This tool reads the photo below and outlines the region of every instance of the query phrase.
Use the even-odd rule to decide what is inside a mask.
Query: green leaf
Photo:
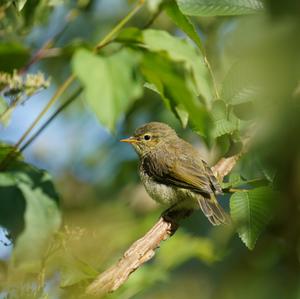
[[[205,63],[202,55],[190,44],[184,40],[174,37],[165,31],[148,29],[148,30],[143,31],[143,41],[146,47],[149,51],[156,52],[165,52],[173,62],[180,62],[184,64],[185,68],[191,75],[191,80],[195,89],[196,94],[199,95],[208,103],[212,100],[212,91],[210,78],[208,70]]]
[[[223,136],[223,135],[232,133],[237,130],[238,130],[239,126],[239,120],[234,116],[232,112],[228,111],[228,109],[226,106],[225,102],[221,100],[218,100],[213,102],[212,110],[212,115],[214,123],[214,127],[212,135],[216,138],[217,137]]]
[[[248,103],[258,99],[257,98],[263,89],[260,83],[260,79],[258,77],[257,70],[253,69],[253,64],[248,61],[240,61],[232,65],[224,80],[222,85],[221,96],[224,101],[232,105],[238,105]]]
[[[11,260],[12,267],[31,272],[38,272],[43,258],[52,236],[59,228],[61,221],[61,217],[58,205],[58,197],[50,177],[46,172],[35,168],[21,161],[15,161],[8,170],[0,173],[0,224],[8,230],[12,238],[15,242],[12,261]]]
[[[217,260],[216,250],[212,241],[208,238],[200,238],[199,236],[195,237],[191,236],[186,233],[182,232],[178,232],[175,238],[170,239],[161,249],[157,258],[160,266],[167,269],[171,269],[176,267],[193,258],[198,258],[198,259],[207,263],[211,263]],[[183,244],[188,244],[188,246],[180,246]],[[172,250],[172,248],[177,248],[177,250]]]
[[[25,5],[27,1],[28,0],[16,0],[14,1],[19,12],[20,11],[21,11]]]
[[[116,38],[115,39],[116,42],[125,43],[143,43],[142,32],[140,29],[133,27],[129,27],[120,31],[120,32]]]
[[[275,205],[277,204],[277,194],[269,187],[261,187],[243,192],[237,192],[232,195],[230,201],[230,206],[231,216],[233,221],[237,227],[237,231],[240,237],[245,244],[249,249],[253,249],[257,240],[259,236],[270,220],[272,218]]]
[[[116,123],[122,114],[124,114],[133,102],[136,99],[142,95],[142,88],[141,81],[135,76],[137,64],[139,60],[139,55],[135,52],[125,49],[109,57],[100,57],[87,50],[80,49],[75,54],[72,61],[73,70],[82,83],[85,89],[85,99],[90,107],[95,113],[101,123],[111,130],[114,130]]]
[[[59,229],[61,222],[61,216],[56,202],[38,186],[34,189],[30,186],[21,182],[18,186],[24,196],[26,203],[26,208],[24,216],[25,225],[25,229],[18,238],[13,253],[13,264],[19,268],[21,268],[26,271],[34,272],[39,270],[46,251],[51,241],[51,238],[55,232]]]
[[[211,122],[208,112],[203,105],[201,105],[195,94],[190,86],[185,74],[184,69],[178,64],[174,64],[169,58],[162,55],[149,53],[144,55],[142,66],[142,71],[146,79],[155,86],[155,90],[159,92],[162,97],[167,108],[173,111],[180,120],[184,126],[187,117],[185,112],[187,112],[194,128],[198,133],[204,136],[209,136],[209,130]]]
[[[157,11],[164,0],[147,0],[146,3],[147,7],[149,10],[149,11],[153,13]]]
[[[242,185],[246,183],[246,181],[237,173],[231,173],[228,177],[228,181],[226,182],[222,182],[222,189],[225,189],[233,187],[237,187]]]
[[[197,16],[207,16],[230,15],[237,15],[250,14],[259,12],[263,10],[263,3],[258,0],[176,0],[180,9],[183,14]]]
[[[68,287],[83,281],[84,280],[95,278],[99,273],[99,272],[95,270],[95,269],[85,262],[78,258],[74,257],[69,251],[67,252],[66,253],[66,258],[62,267],[60,285],[60,287]]]
[[[165,10],[167,14],[177,26],[191,38],[196,44],[203,54],[203,47],[202,42],[199,36],[196,31],[194,26],[187,16],[183,15],[181,11],[180,11],[176,2],[172,0],[172,1],[166,3],[165,8]]]
[[[30,58],[30,54],[29,50],[23,47],[22,45],[14,43],[0,43],[0,71],[8,72],[12,72],[14,69],[18,69],[24,66],[29,59]]]

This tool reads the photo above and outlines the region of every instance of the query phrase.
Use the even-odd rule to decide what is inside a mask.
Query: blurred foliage
[[[265,298],[300,298],[300,232],[300,137],[300,82],[299,1],[221,0],[148,0],[131,19],[127,14],[138,4],[124,1],[68,0],[13,0],[0,2],[0,122],[9,126],[1,127],[0,166],[0,223],[2,230],[0,249],[0,298],[81,298],[88,283],[113,263],[131,243],[145,233],[157,219],[160,212],[138,182],[135,157],[130,149],[116,141],[122,135],[129,135],[142,123],[154,120],[167,122],[187,139],[199,147],[204,158],[212,163],[223,157],[229,157],[240,152],[244,138],[250,136],[251,146],[222,184],[224,191],[224,204],[231,214],[232,225],[212,228],[200,213],[196,213],[184,222],[179,231],[159,249],[154,260],[136,271],[125,285],[106,298]],[[62,93],[59,102],[64,104],[74,92],[83,86],[83,92],[68,110],[62,112],[52,135],[43,131],[25,157],[8,143],[16,144],[28,127],[24,120],[29,117],[31,125],[38,115],[25,109],[38,105],[33,96],[48,100],[49,94],[62,91],[63,81],[71,74],[76,78],[66,92]],[[42,167],[54,173],[55,189],[52,177]],[[51,76],[51,84],[47,93],[40,91],[49,86]],[[39,140],[45,136],[42,146]]]

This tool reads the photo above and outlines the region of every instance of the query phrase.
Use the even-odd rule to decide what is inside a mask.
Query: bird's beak
[[[130,138],[121,139],[120,142],[132,143],[136,143],[137,141],[138,140],[134,137],[128,137]]]

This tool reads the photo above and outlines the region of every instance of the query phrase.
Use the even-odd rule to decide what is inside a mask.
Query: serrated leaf
[[[80,49],[75,54],[72,60],[73,71],[78,77],[84,86],[85,90],[85,99],[90,107],[95,113],[101,123],[111,130],[114,130],[116,123],[122,114],[125,113],[134,100],[141,96],[142,92],[142,86],[140,80],[134,76],[139,58],[138,54],[126,49],[108,57],[104,57],[98,56],[87,50]]]
[[[194,26],[187,16],[183,15],[181,11],[179,9],[177,3],[174,1],[167,2],[165,6],[165,10],[167,14],[177,26],[191,38],[196,44],[203,54],[203,47],[202,42],[197,32],[196,31]]]
[[[214,127],[212,135],[216,138],[217,137],[223,136],[223,135],[232,133],[237,130],[238,130],[239,126],[239,120],[229,111],[228,110],[225,103],[221,100],[216,100],[218,101],[214,101],[212,108],[212,115],[214,123]]]
[[[237,15],[250,14],[259,12],[263,10],[263,3],[258,0],[176,0],[180,9],[183,14],[197,16],[207,16],[230,15]]]
[[[258,78],[257,71],[253,69],[251,62],[240,61],[232,65],[225,78],[222,85],[221,96],[224,101],[232,105],[238,105],[247,103],[255,101],[261,92],[262,91],[262,87],[260,83],[260,79]]]
[[[230,206],[231,216],[233,221],[237,227],[237,231],[240,237],[245,244],[249,249],[253,249],[258,238],[261,233],[266,226],[269,222],[273,215],[274,208],[277,202],[277,194],[269,187],[262,187],[243,192],[237,192],[232,195],[230,201]]]

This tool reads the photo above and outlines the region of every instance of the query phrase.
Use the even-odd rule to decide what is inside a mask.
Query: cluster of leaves
[[[238,108],[242,105],[252,103],[259,92],[258,80],[240,79],[238,70],[239,64],[234,64],[221,84],[222,88],[220,96],[214,84],[214,78],[209,66],[202,42],[194,26],[186,14],[191,15],[228,15],[252,13],[263,8],[260,1],[245,2],[243,7],[242,2],[225,5],[220,1],[216,4],[209,3],[204,1],[178,1],[178,6],[174,1],[162,5],[167,14],[176,25],[192,39],[195,45],[186,40],[171,35],[165,31],[149,29],[127,28],[120,32],[113,41],[122,46],[114,50],[112,54],[98,55],[86,49],[79,49],[72,58],[73,71],[84,86],[86,102],[96,114],[100,122],[110,130],[114,130],[118,120],[129,108],[136,99],[141,97],[143,91],[142,84],[160,95],[167,109],[171,110],[185,127],[188,123],[199,134],[204,137],[208,144],[217,139],[223,155],[230,156],[240,149],[241,137],[251,122],[251,117],[243,115]],[[233,219],[237,224],[239,235],[249,248],[253,248],[258,236],[270,218],[267,212],[269,204],[268,198],[274,198],[271,187],[261,187],[264,189],[255,189],[234,194],[231,199],[231,212]],[[237,187],[243,186],[247,183],[241,179]]]
[[[165,105],[178,119],[184,128],[187,124],[204,139],[208,146],[217,146],[220,156],[230,156],[240,151],[243,137],[256,120],[253,113],[262,97],[266,96],[263,90],[264,78],[260,78],[256,66],[243,57],[238,58],[223,75],[224,79],[217,79],[208,60],[203,41],[189,16],[233,16],[258,13],[264,10],[262,2],[258,0],[215,1],[211,0],[178,0],[176,1],[156,1],[155,9],[164,11],[169,18],[189,39],[179,37],[162,30],[131,27],[117,32],[108,47],[99,54],[86,48],[77,48],[71,60],[72,71],[84,89],[84,100],[97,117],[101,124],[112,131],[137,100],[141,98],[146,88],[159,95]],[[61,220],[57,196],[50,178],[45,172],[18,160],[0,173],[0,225],[8,229],[15,244],[11,267],[20,267],[30,272],[38,272],[48,250],[50,240],[60,227]],[[223,188],[233,193],[230,199],[230,212],[238,234],[248,248],[253,249],[259,236],[272,217],[277,195],[273,188],[274,175],[267,168],[259,165],[253,173],[242,173],[242,166],[226,179]],[[209,263],[215,260],[215,252],[210,240],[191,237],[183,233],[176,236],[171,242],[187,243],[191,246],[176,250],[176,257],[169,255],[169,250],[162,248],[160,268],[148,267],[135,278],[143,280],[151,273],[152,279],[161,279],[161,269],[167,270],[192,257],[197,257]],[[0,48],[0,70],[11,72],[14,68],[20,69],[29,60],[29,50],[14,44],[2,44]],[[25,81],[14,75],[0,75],[0,84],[5,82],[5,89],[31,95],[35,90],[48,85],[47,80],[28,77]],[[63,286],[67,287],[97,275],[96,270],[80,260],[74,258],[69,269],[63,273]],[[29,22],[28,10],[33,6],[32,1],[7,1],[6,7],[12,10],[15,4],[19,11],[24,12],[25,19]],[[11,148],[2,145],[0,149],[0,163],[6,158]],[[7,57],[15,56],[19,58],[15,65],[5,63]],[[42,7],[48,1],[41,1],[35,8]],[[181,247],[170,243],[165,246]],[[11,203],[12,197],[14,201],[13,210]],[[34,251],[31,245],[32,241],[35,245]]]

